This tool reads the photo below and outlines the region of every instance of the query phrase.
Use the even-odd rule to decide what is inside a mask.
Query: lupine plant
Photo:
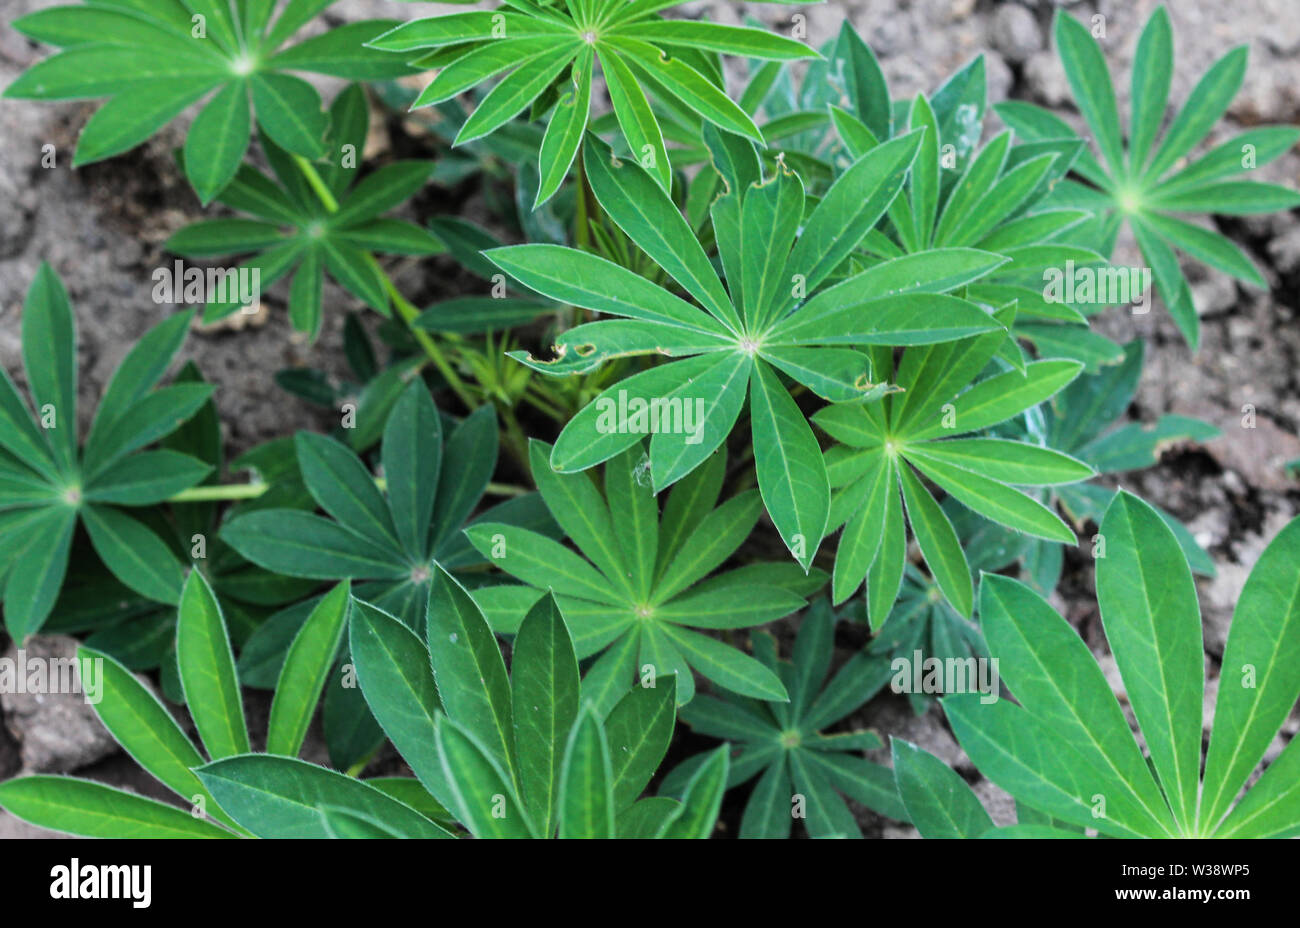
[[[880,737],[872,731],[851,731],[825,735],[822,731],[849,716],[881,689],[890,677],[889,661],[861,650],[827,680],[834,647],[834,617],[825,598],[809,609],[796,637],[791,661],[779,660],[772,636],[756,632],[755,651],[759,659],[782,679],[791,695],[788,703],[747,699],[728,694],[720,698],[699,695],[680,715],[694,730],[735,744],[727,787],[743,783],[761,772],[741,818],[740,838],[789,838],[794,821],[800,820],[810,837],[859,837],[862,833],[841,794],[891,818],[906,820],[889,769],[863,759],[857,752],[881,747]],[[665,778],[660,792],[685,791],[698,770],[711,762],[712,754],[689,759]],[[791,809],[793,796],[802,797],[802,808]]]
[[[274,381],[326,417],[231,455],[201,351],[168,379],[194,313],[168,313],[133,346],[82,423],[73,304],[52,267],[39,268],[22,311],[22,369],[0,377],[0,609],[16,645],[43,631],[80,636],[79,658],[103,667],[98,717],[127,754],[175,796],[167,803],[79,777],[23,776],[0,784],[0,806],[40,827],[93,837],[548,838],[858,837],[887,820],[927,836],[1296,836],[1296,746],[1273,743],[1300,690],[1296,634],[1300,541],[1294,521],[1269,544],[1242,592],[1223,657],[1214,725],[1202,757],[1204,658],[1193,576],[1215,565],[1177,518],[1116,487],[1118,475],[1155,465],[1166,443],[1214,439],[1212,426],[1178,415],[1128,422],[1146,349],[1092,331],[1098,314],[1152,294],[1056,293],[1048,279],[1071,270],[1128,278],[1108,261],[1127,222],[1164,304],[1193,348],[1200,328],[1177,252],[1257,286],[1265,278],[1228,237],[1173,215],[1266,213],[1300,204],[1293,190],[1237,178],[1290,150],[1293,128],[1255,127],[1195,158],[1242,82],[1244,49],[1215,64],[1164,128],[1173,63],[1170,17],[1160,8],[1140,34],[1126,131],[1099,45],[1071,14],[1057,12],[1054,39],[1090,139],[1064,117],[1018,101],[989,103],[984,58],[976,56],[932,92],[895,99],[874,52],[849,24],[808,42],[755,20],[741,27],[687,19],[674,0],[506,0],[502,8],[332,26],[329,0],[93,0],[23,16],[16,29],[58,49],[5,89],[10,99],[107,99],[83,129],[73,167],[129,152],[198,103],[175,158],[205,215],[166,240],[167,262],[242,256],[266,292],[190,296],[223,339],[267,337],[222,321],[254,301],[286,309],[297,337]],[[914,713],[940,712],[978,771],[1016,798],[1016,823],[995,822],[961,774],[893,732],[868,729],[878,706],[907,692]],[[1042,598],[1074,590],[1064,574],[1092,561],[1104,633],[1136,722],[1131,724],[1084,638]],[[1007,692],[900,689],[893,665],[921,658],[963,665],[996,659]],[[347,373],[321,356],[340,330]]]
[[[541,183],[534,204],[545,202],[558,190],[581,148],[591,106],[594,71],[599,66],[627,150],[666,191],[671,184],[671,164],[655,112],[647,96],[647,88],[660,105],[698,124],[701,120],[761,142],[763,137],[748,115],[721,89],[720,53],[786,62],[817,55],[802,43],[766,30],[663,18],[659,11],[677,5],[676,0],[580,0],[565,4],[511,3],[497,10],[449,14],[406,23],[370,41],[370,47],[391,52],[422,53],[411,64],[439,72],[412,105],[418,107],[444,102],[496,76],[503,75],[457,132],[456,143],[472,141],[493,132],[529,107],[533,116],[552,111],[538,154]]]
[[[189,225],[168,239],[167,249],[186,258],[207,258],[257,251],[259,255],[242,266],[258,270],[262,286],[268,287],[282,276],[292,276],[288,309],[294,327],[314,338],[320,329],[322,310],[322,279],[325,272],[357,298],[383,315],[390,314],[390,297],[373,253],[425,256],[443,251],[441,242],[427,230],[402,220],[380,217],[383,212],[406,201],[425,185],[432,167],[425,161],[413,160],[386,165],[355,184],[358,158],[369,124],[369,108],[364,91],[355,83],[338,95],[331,107],[327,146],[346,155],[318,171],[308,166],[305,171],[295,156],[264,134],[259,141],[278,183],[250,165],[243,165],[217,196],[216,201],[256,217],[215,219]],[[210,302],[204,312],[205,321],[214,322],[242,308],[237,300]]]
[[[984,369],[1005,337],[1003,330],[991,334],[904,352],[895,380],[904,390],[876,405],[833,404],[813,417],[817,425],[841,443],[826,452],[832,485],[836,488],[834,525],[846,525],[836,553],[833,593],[837,603],[849,598],[867,577],[867,613],[877,627],[884,621],[896,597],[906,560],[904,518],[945,598],[961,615],[970,616],[973,598],[968,561],[950,521],[920,478],[926,477],[958,501],[999,524],[1048,541],[1072,543],[1075,535],[1060,518],[1015,485],[1036,486],[1073,483],[1093,475],[1087,464],[1048,448],[991,437],[956,437],[987,429],[1040,404],[1079,374],[1080,362],[1065,360],[1032,361],[1022,373],[1011,368],[957,392],[974,373]]]
[[[1162,134],[1174,66],[1173,32],[1167,11],[1161,6],[1150,17],[1138,41],[1131,78],[1131,106],[1127,134],[1121,120],[1110,74],[1097,41],[1082,22],[1059,10],[1054,21],[1054,38],[1074,97],[1102,159],[1083,151],[1073,166],[1083,183],[1063,183],[1052,200],[1064,206],[1081,206],[1095,213],[1096,221],[1087,231],[1087,243],[1108,255],[1113,250],[1121,227],[1127,223],[1153,275],[1156,288],[1188,344],[1195,350],[1200,342],[1200,323],[1189,285],[1178,263],[1179,251],[1253,286],[1264,287],[1265,281],[1251,259],[1222,233],[1178,219],[1176,214],[1248,215],[1292,208],[1300,203],[1300,195],[1284,187],[1236,178],[1286,153],[1300,137],[1300,131],[1290,127],[1257,127],[1221,143],[1199,158],[1188,158],[1224,114],[1243,83],[1249,53],[1244,45],[1229,51],[1205,73]],[[1074,134],[1060,117],[1029,104],[1010,100],[995,107],[1000,117],[1026,139],[1058,138]]]
[[[1036,815],[1020,825],[1082,838],[1085,828],[1110,837],[1291,837],[1300,832],[1294,769],[1300,755],[1293,740],[1244,794],[1240,795],[1300,695],[1300,676],[1293,656],[1300,642],[1294,628],[1300,607],[1300,519],[1288,523],[1259,557],[1238,599],[1223,656],[1208,750],[1202,767],[1204,664],[1200,615],[1192,575],[1172,530],[1153,508],[1127,492],[1117,493],[1100,526],[1107,549],[1096,570],[1101,620],[1147,751],[1142,751],[1099,665],[1075,630],[1027,585],[1006,577],[986,574],[981,585],[981,618],[991,653],[1000,659],[1003,678],[1017,701],[982,702],[977,695],[947,695],[943,709],[964,749],[981,770]],[[969,790],[940,788],[956,776],[932,758],[907,775],[895,766],[907,810],[923,805],[951,824],[939,831],[979,832],[993,826]]]
[[[64,49],[27,71],[4,91],[11,98],[46,100],[111,98],[88,123],[78,141],[76,163],[86,164],[123,153],[142,143],[197,100],[207,99],[187,136],[185,173],[206,205],[238,174],[254,125],[281,147],[300,157],[315,159],[326,154],[325,136],[330,120],[313,85],[289,72],[310,72],[367,81],[412,73],[400,57],[369,48],[364,43],[395,24],[390,20],[353,23],[284,48],[285,44],[335,0],[289,0],[276,13],[276,0],[232,4],[226,0],[115,0],[39,10],[14,22],[14,27],[34,40]]]
[[[50,613],[63,582],[76,526],[83,524],[101,560],[122,583],[149,599],[175,605],[184,579],[182,565],[156,533],[125,510],[162,501],[202,481],[210,466],[192,456],[164,449],[143,450],[171,433],[207,401],[213,387],[199,383],[180,383],[155,389],[184,338],[190,315],[179,314],[153,328],[124,359],[102,397],[84,444],[78,441],[77,339],[73,313],[65,287],[49,265],[41,266],[24,305],[22,333],[23,358],[36,419],[6,373],[0,381],[0,448],[0,526],[6,628],[17,641],[38,632]]]
[[[757,523],[762,503],[752,489],[716,505],[727,461],[720,451],[670,493],[662,517],[645,471],[644,453],[638,444],[610,459],[604,470],[604,497],[586,474],[560,474],[551,469],[549,445],[534,441],[531,451],[534,478],[555,520],[587,560],[529,528],[486,521],[469,527],[464,534],[480,553],[509,574],[530,585],[482,588],[477,595],[499,632],[515,632],[522,612],[549,587],[572,629],[576,648],[583,659],[601,653],[584,682],[586,699],[602,710],[629,685],[635,671],[647,666],[678,675],[678,702],[689,703],[695,691],[692,668],[721,687],[755,698],[788,699],[785,687],[769,667],[695,629],[727,630],[750,627],[788,615],[806,604],[797,590],[821,586],[781,564],[752,564],[703,579],[732,555]]]

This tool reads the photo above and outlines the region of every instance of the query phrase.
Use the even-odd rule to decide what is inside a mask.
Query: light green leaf
[[[337,653],[348,620],[351,599],[349,582],[345,580],[324,597],[308,617],[291,644],[279,677],[270,711],[266,753],[294,756],[298,754]]]
[[[251,751],[230,641],[222,611],[207,581],[198,570],[191,570],[181,594],[177,625],[177,656],[181,683],[196,729],[210,757],[215,760]],[[239,816],[235,810],[226,809],[238,822]]]

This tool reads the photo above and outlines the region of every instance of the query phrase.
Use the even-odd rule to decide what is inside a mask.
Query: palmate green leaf
[[[894,376],[903,392],[888,396],[883,407],[839,404],[817,412],[813,422],[843,444],[826,453],[829,479],[835,489],[829,525],[845,527],[837,554],[833,593],[838,604],[849,597],[866,576],[868,616],[874,625],[881,625],[889,613],[904,573],[904,512],[897,507],[897,482],[901,480],[907,519],[942,593],[962,617],[969,617],[973,600],[969,568],[958,536],[948,518],[920,480],[914,468],[948,494],[986,518],[1014,530],[1063,543],[1073,543],[1074,535],[1055,513],[1015,486],[1075,482],[1093,475],[1092,467],[1064,454],[1020,442],[981,438],[936,440],[995,425],[1052,395],[1080,371],[1077,362],[1035,362],[1022,373],[1015,370],[998,373],[961,392],[993,359],[1003,336],[993,333],[944,344],[911,348],[904,353]],[[892,358],[881,359],[886,372],[892,370]]]
[[[790,315],[784,274],[792,273],[798,289],[819,284],[864,235],[898,192],[922,137],[919,131],[865,153],[804,223],[799,179],[781,167],[773,179],[720,198],[713,210],[729,294],[681,213],[639,166],[610,160],[604,148],[589,138],[586,163],[593,190],[614,222],[699,303],[704,312],[605,261],[566,248],[533,246],[493,250],[491,259],[528,286],[553,299],[646,322],[602,321],[579,327],[557,340],[555,361],[520,358],[536,369],[558,374],[590,371],[605,359],[641,354],[696,355],[642,371],[604,390],[568,423],[550,454],[556,470],[582,470],[622,452],[651,430],[650,471],[657,492],[693,471],[726,439],[749,394],[760,486],[770,514],[799,563],[807,568],[825,531],[829,502],[819,451],[805,419],[766,360],[821,395],[841,401],[876,401],[891,389],[871,373],[867,357],[846,348],[812,349],[811,345],[928,344],[984,332],[1005,333],[1002,324],[977,305],[942,293],[978,279],[1006,260],[971,248],[929,253],[879,265],[819,293]],[[640,406],[650,410],[695,401],[695,428],[636,426],[627,411]],[[733,180],[753,174],[740,139],[709,135]],[[806,236],[790,242],[802,224]]]
[[[647,487],[632,486],[644,452],[636,445],[606,466],[606,503],[585,475],[548,475],[544,445],[534,445],[534,467],[542,497],[557,519],[571,527],[571,538],[595,562],[623,572],[625,556],[636,558],[631,584],[616,581],[564,546],[533,532],[493,523],[478,523],[465,530],[468,538],[484,557],[533,588],[501,587],[476,591],[476,598],[500,632],[518,629],[522,611],[532,607],[546,588],[553,592],[580,659],[606,652],[591,666],[582,696],[608,712],[626,691],[637,665],[651,664],[657,677],[677,674],[677,699],[684,703],[693,695],[692,666],[719,685],[762,698],[786,699],[781,680],[752,658],[689,628],[737,628],[776,619],[801,605],[804,599],[791,590],[799,581],[771,570],[774,565],[757,564],[751,579],[734,578],[732,587],[709,590],[693,586],[734,553],[752,529],[761,510],[757,493],[751,490],[712,510],[718,487],[707,475],[719,473],[715,464],[673,492],[662,524],[656,529],[653,503]],[[638,550],[629,535],[639,530],[663,540],[656,548]],[[792,564],[794,574],[811,589],[824,583],[825,574],[808,578]],[[682,511],[686,505],[703,508],[704,516]],[[642,493],[641,502],[629,505],[628,494]]]
[[[319,838],[329,836],[317,810],[320,806],[331,806],[374,818],[403,833],[424,838],[445,838],[451,835],[409,807],[361,781],[298,759],[258,754],[244,754],[215,761],[197,769],[196,774],[223,808],[243,827],[256,836],[267,838]]]
[[[192,569],[181,593],[177,625],[177,659],[180,670],[180,679],[195,726],[210,757],[215,760],[249,752],[249,740],[229,636],[222,611],[207,581],[199,571]],[[226,809],[238,821],[240,817],[236,810]],[[219,804],[225,809],[225,803],[218,797]]]
[[[267,753],[294,756],[298,754],[335,658],[348,621],[351,600],[350,585],[345,581],[324,597],[308,617],[291,644],[284,662],[271,706],[267,740]]]
[[[309,158],[320,154],[326,124],[318,93],[308,83],[284,72],[306,71],[360,79],[396,78],[411,71],[401,57],[363,47],[362,43],[394,24],[384,20],[348,24],[274,55],[274,51],[333,0],[300,0],[287,4],[270,32],[261,32],[275,5],[261,1],[235,15],[227,0],[196,0],[187,3],[115,3],[56,7],[21,19],[16,25],[37,40],[66,48],[32,67],[5,90],[6,96],[40,99],[112,97],[87,123],[73,160],[76,166],[116,155],[140,144],[192,103],[216,89],[196,119],[187,142],[186,170],[201,200],[207,204],[234,175],[254,123],[287,148]],[[192,16],[202,16],[204,34],[196,40]]]
[[[1173,68],[1173,37],[1168,14],[1162,6],[1154,11],[1142,32],[1134,62],[1128,152],[1124,151],[1119,113],[1109,75],[1100,48],[1085,25],[1059,10],[1053,31],[1073,94],[1104,157],[1105,168],[1085,151],[1074,167],[1092,187],[1075,186],[1075,206],[1086,206],[1097,218],[1065,236],[1088,236],[1094,227],[1106,230],[1097,238],[1109,254],[1122,223],[1128,220],[1159,293],[1191,348],[1199,345],[1199,323],[1187,282],[1177,264],[1176,249],[1260,287],[1264,281],[1251,262],[1225,239],[1170,218],[1170,212],[1256,213],[1292,207],[1300,197],[1284,188],[1225,179],[1268,163],[1296,140],[1286,129],[1262,128],[1250,137],[1220,145],[1202,159],[1186,163],[1187,157],[1225,113],[1244,80],[1247,47],[1236,47],[1210,66],[1161,136]],[[1006,123],[1031,143],[1073,135],[1058,117],[1025,103],[1007,102],[996,107]],[[1261,143],[1248,160],[1242,156],[1254,139]],[[1060,189],[1068,202],[1069,185]]]
[[[590,789],[569,779],[585,780],[600,769],[587,762],[599,755],[585,752],[597,746],[589,731],[571,735],[579,716],[577,659],[563,619],[550,597],[542,597],[526,618],[514,642],[507,721],[511,746],[518,759],[523,794],[475,729],[498,741],[496,724],[485,725],[482,709],[494,696],[474,697],[497,672],[471,678],[456,670],[439,651],[456,647],[449,634],[444,645],[438,641],[434,620],[440,604],[430,606],[431,650],[397,620],[361,602],[352,615],[352,639],[360,683],[390,736],[426,787],[478,837],[554,837],[557,822],[563,837],[588,831],[591,820],[583,814]],[[666,747],[672,727],[672,687],[634,692],[623,699],[610,718],[610,731],[620,755],[615,764],[606,745],[603,796],[613,804],[616,788],[629,804],[650,778]],[[480,632],[468,631],[495,652],[495,641],[483,624]],[[581,748],[578,768],[566,751],[572,738]],[[438,689],[445,702],[447,716],[439,712]]]
[[[0,511],[19,509],[0,530],[6,624],[18,641],[39,630],[52,609],[65,574],[78,515],[82,518],[100,559],[132,589],[160,602],[175,604],[183,579],[182,567],[166,543],[142,523],[107,504],[146,505],[201,481],[210,465],[170,449],[128,457],[133,452],[173,433],[208,400],[212,387],[202,383],[180,383],[154,391],[184,336],[191,313],[177,315],[150,330],[130,352],[112,377],[83,448],[79,453],[76,430],[75,326],[65,290],[53,271],[44,265],[31,288],[24,313],[23,355],[39,417],[35,420],[7,374],[0,378],[0,425],[0,498]],[[9,571],[7,565],[22,563],[24,571]]]
[[[861,653],[844,666],[822,689],[833,651],[834,618],[823,599],[804,616],[794,646],[793,664],[777,661],[770,637],[758,636],[754,648],[764,666],[774,671],[790,689],[791,701],[758,703],[746,698],[699,696],[682,710],[682,716],[696,732],[737,744],[727,785],[736,786],[763,771],[743,813],[741,835],[747,837],[788,837],[791,825],[791,795],[805,796],[805,828],[811,836],[862,836],[840,793],[894,818],[904,817],[889,770],[846,753],[865,747],[880,747],[879,738],[862,732],[827,738],[819,731],[853,712],[883,687],[890,677],[888,661]],[[679,766],[664,781],[664,790],[672,792],[703,757],[698,755]]]
[[[36,826],[87,837],[122,838],[214,838],[235,837],[233,833],[204,820],[192,816],[189,811],[95,782],[64,776],[39,775],[16,778],[0,784],[0,805],[12,814]]]
[[[1174,539],[1152,507],[1121,491],[1100,521],[1107,548],[1098,568],[1098,588],[1105,630],[1151,758],[1144,758],[1098,665],[1076,632],[1025,584],[986,575],[981,589],[982,613],[990,649],[1019,704],[982,701],[978,695],[948,696],[943,705],[960,743],[983,773],[1037,813],[1120,837],[1291,835],[1300,827],[1293,781],[1295,752],[1290,744],[1233,810],[1232,802],[1300,693],[1300,683],[1286,657],[1295,646],[1297,523],[1289,524],[1266,549],[1243,590],[1230,635],[1211,745],[1203,784],[1196,766],[1201,741],[1200,696],[1203,666],[1194,589]]]
[[[323,206],[295,158],[308,156],[265,131],[260,138],[275,174],[276,181],[245,164],[212,195],[222,203],[255,216],[259,219],[221,219],[199,222],[180,230],[168,240],[167,248],[186,257],[212,257],[257,251],[239,267],[258,270],[263,290],[285,275],[293,275],[289,298],[290,319],[296,328],[314,338],[320,329],[323,274],[327,271],[343,288],[380,313],[389,314],[389,299],[374,252],[427,256],[444,250],[438,237],[411,224],[379,216],[418,193],[434,168],[429,162],[410,160],[388,164],[355,183],[356,168],[343,168],[344,145],[362,146],[369,115],[365,94],[353,84],[338,95],[328,114],[320,113],[320,120],[335,122],[327,137],[332,150],[328,161],[308,164],[322,179],[339,206],[332,213]],[[239,310],[243,302],[238,298],[209,300],[204,318],[212,322]]]
[[[385,434],[381,457],[390,465],[385,500],[365,465],[352,452],[330,439],[306,438],[303,450],[314,457],[313,488],[321,502],[328,502],[334,515],[350,520],[341,523],[274,502],[267,508],[240,512],[222,527],[222,539],[254,564],[284,575],[312,579],[377,581],[358,595],[397,615],[412,629],[422,629],[433,562],[450,569],[474,568],[479,559],[459,531],[481,500],[495,469],[498,439],[494,411],[490,406],[481,407],[452,430],[443,446],[429,416],[432,408],[423,383],[408,385],[405,397],[398,377],[390,410],[375,413],[374,437]],[[559,531],[532,495],[483,510],[480,521],[530,527],[547,538]],[[399,541],[394,523],[406,522],[407,541]]]
[[[711,124],[762,141],[762,136],[746,112],[725,95],[718,65],[706,56],[721,53],[776,61],[818,57],[807,45],[756,28],[662,19],[657,12],[673,3],[629,3],[619,10],[584,4],[545,6],[510,2],[498,10],[446,14],[404,24],[369,41],[370,48],[426,55],[413,61],[416,66],[439,69],[437,75],[415,101],[417,107],[439,103],[505,74],[482,98],[455,140],[461,144],[494,132],[527,106],[536,117],[557,102],[538,156],[539,185],[533,209],[554,196],[572,164],[581,132],[588,120],[592,71],[598,63],[613,106],[614,118],[626,147],[666,193],[671,184],[671,167],[662,129],[648,98],[688,122]],[[557,76],[567,85],[557,88]],[[561,74],[570,65],[570,77]]]

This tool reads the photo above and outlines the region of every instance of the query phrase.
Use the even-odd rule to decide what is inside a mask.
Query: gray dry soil
[[[1282,463],[1300,456],[1300,325],[1300,226],[1294,213],[1218,225],[1256,258],[1271,286],[1266,292],[1248,290],[1219,275],[1193,277],[1204,329],[1202,350],[1192,355],[1161,307],[1143,317],[1112,310],[1093,324],[1114,339],[1146,338],[1148,361],[1130,417],[1145,422],[1167,412],[1198,416],[1222,428],[1223,437],[1201,448],[1168,448],[1159,466],[1131,477],[1130,488],[1184,519],[1217,560],[1218,577],[1200,582],[1209,664],[1215,668],[1237,594],[1262,547],[1300,508],[1300,485],[1283,471]],[[0,364],[22,381],[19,340],[22,299],[40,261],[49,261],[66,282],[77,312],[83,418],[119,360],[142,333],[175,310],[151,300],[151,271],[170,262],[160,245],[171,233],[204,215],[170,155],[185,136],[175,125],[128,155],[76,171],[69,168],[75,138],[96,104],[41,104],[0,101]],[[782,29],[796,11],[807,16],[808,41],[821,45],[847,16],[880,56],[896,97],[931,89],[981,50],[988,56],[990,99],[1023,98],[1050,106],[1077,122],[1047,28],[1054,5],[1065,5],[1083,19],[1100,12],[1106,19],[1105,47],[1126,113],[1127,73],[1139,31],[1155,3],[956,0],[829,0],[805,7],[711,2],[688,3],[684,14],[733,23],[754,15]],[[293,334],[286,320],[281,286],[269,292],[264,313],[243,329],[195,333],[183,350],[219,388],[217,396],[229,446],[237,451],[299,428],[328,427],[320,411],[281,392],[271,378],[281,368],[303,364],[341,374],[341,310],[360,308],[346,293],[327,285],[324,331],[313,345]],[[1245,85],[1214,140],[1259,123],[1300,123],[1300,22],[1293,0],[1170,0],[1177,54],[1172,99],[1180,103],[1210,63],[1238,43],[1250,45],[1251,61]],[[0,778],[35,770],[79,773],[156,795],[159,788],[114,748],[77,697],[5,697],[0,703]],[[1009,797],[978,776],[934,709],[918,718],[900,697],[874,700],[854,721],[917,743],[956,766],[975,786],[1000,824],[1014,818]],[[1095,647],[1102,642],[1089,565],[1072,556],[1056,603]],[[0,40],[0,83],[5,85],[44,54],[6,24],[19,15],[56,4],[57,0],[4,0]],[[427,302],[461,289],[451,265],[439,260],[405,267],[398,285]],[[441,4],[342,0],[327,13],[334,23],[381,16],[408,18],[451,9]],[[1295,150],[1261,172],[1265,179],[1300,187],[1300,156]],[[866,833],[901,837],[916,834],[858,810]],[[0,811],[0,838],[40,833]],[[1140,264],[1131,242],[1121,242],[1118,264]],[[58,167],[41,167],[42,147],[55,146]],[[1242,405],[1256,409],[1257,428],[1242,428]],[[266,705],[251,705],[249,718],[256,733]],[[72,643],[50,638],[39,645],[62,653]],[[1214,690],[1207,695],[1207,728]]]

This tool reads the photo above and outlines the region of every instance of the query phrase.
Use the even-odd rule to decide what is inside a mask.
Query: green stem
[[[269,484],[262,482],[252,482],[245,484],[197,486],[180,492],[168,498],[168,502],[181,503],[245,500],[260,497],[269,489]]]
[[[529,467],[528,441],[519,423],[512,407],[502,404],[500,408],[506,427],[506,437],[511,446],[517,460],[525,467]]]
[[[300,155],[293,155],[295,162],[314,191],[328,212],[333,213],[338,211],[339,205],[332,192],[323,180],[313,164],[306,158]]]
[[[403,296],[375,260],[375,265],[383,279],[384,286],[408,329],[433,363],[449,386],[461,400],[468,410],[473,410],[480,404],[476,402],[437,344],[427,332],[415,326],[414,321],[420,314],[419,310]]]

